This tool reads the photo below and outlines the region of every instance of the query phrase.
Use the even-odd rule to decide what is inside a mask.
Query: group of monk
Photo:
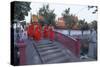
[[[27,30],[28,37],[34,39],[36,41],[38,41],[42,39],[42,38],[49,39],[52,41],[54,41],[54,27],[50,24],[51,25],[45,24],[44,25],[42,28],[41,24],[37,23],[39,22],[34,22],[32,23],[31,23],[28,25]]]

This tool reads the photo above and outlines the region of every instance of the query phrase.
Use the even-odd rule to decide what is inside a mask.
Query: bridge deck
[[[74,56],[68,49],[64,48],[64,46],[62,46],[62,44],[56,41],[52,42],[46,39],[43,39],[38,42],[33,41],[35,40],[27,39],[25,42],[27,46],[26,49],[26,58],[27,64],[39,64],[43,63],[41,64],[55,63],[60,63],[69,62],[78,61],[79,59]]]

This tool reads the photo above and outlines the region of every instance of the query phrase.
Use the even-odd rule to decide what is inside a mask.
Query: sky
[[[64,11],[66,8],[70,8],[70,14],[76,15],[78,18],[79,19],[84,19],[89,23],[94,20],[97,20],[97,12],[96,14],[92,14],[92,13],[95,9],[96,8],[88,10],[88,5],[77,5],[69,4],[65,4],[51,3],[31,3],[30,8],[31,6],[31,11],[27,14],[29,15],[25,17],[27,22],[31,21],[30,20],[30,12],[33,14],[37,14],[37,13],[39,9],[40,8],[44,5],[49,4],[49,6],[50,10],[54,10],[52,9],[56,10],[54,12],[56,15],[56,20],[58,17],[62,17],[62,15],[61,15]]]

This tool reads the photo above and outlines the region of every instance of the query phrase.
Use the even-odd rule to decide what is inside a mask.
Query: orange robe
[[[38,41],[41,39],[41,33],[40,26],[36,24],[34,34],[34,38],[37,42]]]
[[[55,34],[52,27],[50,27],[49,30],[49,37],[51,41],[54,41]]]
[[[33,37],[34,31],[34,24],[33,24],[29,25],[29,26],[27,30],[28,35],[29,37]]]
[[[27,28],[27,31],[28,37],[31,37],[31,33],[30,28],[31,30],[31,26],[30,24]]]
[[[44,29],[43,34],[44,38],[48,38],[48,33],[49,35],[48,30],[48,26],[44,26]]]

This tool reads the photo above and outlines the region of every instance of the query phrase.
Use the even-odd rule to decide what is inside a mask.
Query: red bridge
[[[28,39],[21,43],[17,43],[20,44],[17,46],[21,46],[19,48],[19,54],[20,52],[19,56],[20,58],[18,59],[20,59],[19,63],[20,61],[20,65],[29,64],[39,64],[54,63],[58,63],[71,62],[78,61],[80,57],[80,43],[79,39],[74,39],[70,37],[65,35],[58,32],[55,32],[55,40],[56,41],[52,42],[48,39],[44,39],[40,40],[37,44],[34,40],[30,39]],[[24,45],[21,45],[22,44]]]

